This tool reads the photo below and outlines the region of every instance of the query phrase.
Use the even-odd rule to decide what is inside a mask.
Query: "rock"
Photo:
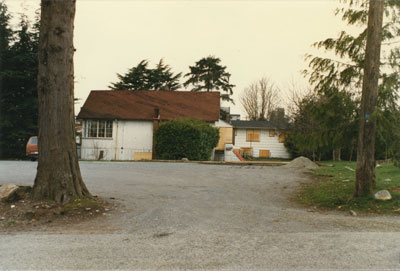
[[[187,158],[182,158],[182,161],[187,162],[190,160]]]
[[[393,180],[389,179],[384,179],[385,182],[391,182]]]
[[[0,201],[7,202],[11,202],[18,201],[26,197],[26,195],[30,193],[32,189],[32,187],[28,186],[18,186],[14,184],[5,184],[0,187]]]
[[[357,213],[355,211],[351,210],[350,209],[350,214],[353,216],[357,216]]]
[[[318,165],[313,162],[309,159],[305,157],[299,157],[295,159],[288,164],[283,167],[296,168],[300,168],[313,169],[318,168]]]
[[[387,190],[382,190],[375,193],[374,198],[378,200],[388,200],[392,199],[392,197],[389,191]]]
[[[5,184],[0,187],[0,201],[2,201],[4,202],[13,200],[14,197],[17,190],[18,190],[18,186],[14,184]]]
[[[350,182],[350,180],[348,179],[344,180],[342,181],[344,182]]]

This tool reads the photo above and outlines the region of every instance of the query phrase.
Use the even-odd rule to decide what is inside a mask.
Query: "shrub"
[[[219,133],[218,129],[210,126],[210,125],[203,121],[191,119],[179,119],[163,122],[161,123],[155,134],[155,145],[156,155],[158,159],[173,160],[179,160],[183,158],[187,158],[190,160],[210,160],[212,151],[217,146],[219,139]]]

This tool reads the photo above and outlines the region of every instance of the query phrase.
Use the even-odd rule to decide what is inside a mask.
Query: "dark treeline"
[[[20,16],[18,26],[12,27],[10,23],[12,16],[8,11],[4,2],[0,2],[0,158],[21,158],[25,156],[25,144],[30,136],[37,135],[38,131],[38,113],[37,90],[37,79],[38,63],[37,59],[38,45],[39,22],[38,18],[33,22],[23,15]]]

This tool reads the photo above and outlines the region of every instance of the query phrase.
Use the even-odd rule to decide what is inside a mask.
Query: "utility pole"
[[[375,163],[375,149],[376,127],[376,109],[378,94],[378,87],[382,33],[384,6],[384,0],[369,0],[369,9],[367,35],[367,40],[365,58],[364,69],[361,104],[360,123],[357,156],[356,178],[355,191],[354,196],[364,196],[372,194],[372,189],[376,188]]]

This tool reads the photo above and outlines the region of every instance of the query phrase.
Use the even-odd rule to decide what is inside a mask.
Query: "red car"
[[[26,145],[26,155],[31,158],[32,161],[36,160],[38,157],[38,140],[37,136],[34,136],[30,137]]]

